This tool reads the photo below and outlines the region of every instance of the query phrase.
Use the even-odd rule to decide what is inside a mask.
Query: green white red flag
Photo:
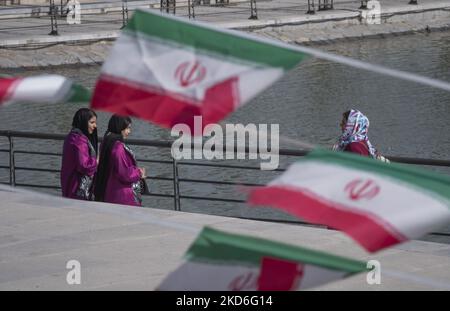
[[[0,78],[0,105],[5,105],[20,102],[47,103],[70,102],[89,102],[91,94],[87,89],[62,76],[56,75],[38,75],[40,76],[24,77],[16,77]]]
[[[252,205],[264,205],[278,208],[309,222],[324,225],[344,231],[369,251],[373,252],[410,239],[418,238],[450,223],[450,177],[435,173],[394,163],[388,164],[348,153],[315,150],[299,161],[291,165],[287,171],[264,187],[255,188],[250,191],[248,202]]]
[[[203,116],[203,127],[211,123],[216,123],[247,102],[278,79],[288,70],[305,58],[305,54],[283,47],[275,42],[258,39],[235,31],[223,30],[188,20],[152,12],[148,10],[138,9],[119,37],[103,66],[93,95],[92,108],[142,118],[168,128],[178,123],[185,123],[193,128],[194,116]]]
[[[205,227],[187,251],[184,263],[162,281],[156,290],[204,290],[213,291],[285,290],[298,290],[322,285],[335,280],[341,279],[360,272],[366,271],[366,263],[325,253],[254,237],[227,233]]]

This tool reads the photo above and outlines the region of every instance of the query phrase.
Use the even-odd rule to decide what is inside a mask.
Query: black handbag
[[[139,182],[140,183],[140,187],[141,191],[140,190],[141,195],[149,195],[150,193],[148,186],[146,182],[145,178],[141,178]]]

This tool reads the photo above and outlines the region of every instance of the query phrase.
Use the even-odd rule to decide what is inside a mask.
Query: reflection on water
[[[329,147],[339,134],[338,126],[342,112],[350,108],[356,108],[364,112],[370,119],[370,140],[384,154],[415,157],[449,159],[450,149],[450,93],[424,86],[378,75],[317,59],[309,59],[290,72],[282,79],[229,117],[227,121],[233,123],[279,123],[281,135]],[[436,33],[339,43],[319,48],[339,54],[402,70],[410,71],[450,82],[450,32]],[[8,129],[52,133],[65,133],[69,131],[72,117],[80,105],[60,104],[56,105],[32,104],[26,105],[13,105],[2,109],[0,113],[0,129]],[[185,165],[179,169],[184,178],[201,178],[215,180],[238,180],[244,182],[262,183],[271,179],[276,173],[232,171],[224,169],[201,169]],[[214,203],[182,200],[182,209],[192,211],[199,210],[216,214],[258,217],[262,215],[273,216],[275,212],[262,209],[250,209],[241,204]],[[65,75],[88,87],[93,87],[100,68],[96,66],[85,66],[8,72],[2,74],[29,75],[44,73],[55,73]],[[211,196],[233,198],[244,198],[243,194],[228,186],[219,187],[203,184],[181,183],[182,195]],[[170,139],[169,131],[138,120],[134,120],[132,138],[159,139]],[[17,157],[19,163],[26,164],[33,162],[44,167],[59,167],[59,158],[41,158],[23,155]],[[60,144],[21,140],[17,148],[60,151]],[[54,174],[44,177],[39,173],[27,174],[18,172],[18,178],[29,182],[58,183],[58,176]],[[167,150],[135,147],[140,157],[171,159]],[[171,166],[147,164],[151,176],[171,177]],[[147,198],[145,205],[172,209],[173,200],[161,198]],[[172,182],[155,182],[151,183],[152,191],[172,193]],[[109,114],[99,112],[99,133],[103,133],[106,127]],[[7,154],[0,154],[1,166],[8,162]],[[7,172],[3,169],[3,181],[8,180]],[[282,167],[293,159],[282,159]],[[449,174],[449,169],[438,169]]]

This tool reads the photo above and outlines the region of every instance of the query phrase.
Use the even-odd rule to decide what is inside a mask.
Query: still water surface
[[[369,117],[371,125],[369,134],[372,144],[384,154],[402,156],[441,159],[450,159],[450,93],[436,89],[379,75],[316,59],[308,59],[287,74],[283,78],[228,118],[227,122],[233,123],[280,124],[281,135],[325,146],[333,144],[339,134],[338,125],[343,111],[352,108],[359,109]],[[381,39],[367,39],[356,42],[343,42],[319,47],[324,50],[397,69],[413,72],[450,82],[450,31],[429,34],[419,34]],[[52,106],[44,104],[14,105],[2,109],[0,115],[0,129],[53,133],[68,133],[73,113],[82,105],[57,104]],[[183,178],[195,178],[256,183],[265,183],[278,173],[222,169],[203,169],[186,166],[179,168]],[[222,215],[252,217],[273,217],[290,218],[271,210],[249,208],[242,204],[231,204],[182,200],[182,209],[186,211],[197,211]],[[79,67],[56,67],[51,69],[3,71],[2,74],[21,75],[30,75],[49,73],[65,75],[86,86],[92,88],[99,73],[100,66],[83,66]],[[244,198],[243,194],[232,187],[203,184],[181,183],[181,194],[207,197]],[[134,119],[132,138],[153,139],[170,139],[170,132],[145,122]],[[18,181],[48,184],[58,184],[58,174],[27,173],[18,171]],[[59,168],[59,159],[18,155],[17,160],[19,164],[55,168]],[[17,149],[60,151],[61,144],[26,140],[18,140]],[[168,150],[135,147],[140,158],[169,159]],[[146,164],[151,176],[171,177],[171,166]],[[146,198],[145,204],[150,207],[173,209],[173,199]],[[153,192],[172,193],[172,182],[155,181],[150,184]],[[103,136],[110,114],[99,112],[99,134]],[[7,153],[0,153],[0,165],[8,163]],[[0,170],[2,181],[8,181],[8,170]],[[281,167],[285,166],[294,159],[281,158]],[[427,168],[449,174],[449,169]],[[258,162],[252,161],[256,167]]]

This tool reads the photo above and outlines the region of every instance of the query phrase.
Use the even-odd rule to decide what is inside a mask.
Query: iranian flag
[[[264,205],[278,208],[309,222],[325,225],[345,232],[369,251],[373,252],[395,244],[419,237],[450,223],[450,177],[435,173],[394,163],[389,164],[344,152],[334,152],[322,150],[315,150],[299,161],[291,165],[287,171],[264,187],[255,188],[250,191],[248,202],[253,205]]]
[[[38,75],[40,76],[24,77],[0,78],[0,105],[3,105],[20,102],[50,103],[69,102],[89,102],[90,98],[90,92],[83,87],[62,76],[56,75]]]
[[[296,290],[314,287],[361,272],[367,271],[365,263],[316,251],[258,238],[227,233],[205,227],[187,251],[184,263],[162,281],[157,290],[203,290],[214,291],[283,290]]]
[[[202,116],[203,127],[211,123],[216,123],[247,102],[278,79],[288,70],[304,59],[306,55],[280,45],[273,41],[262,40],[239,32],[215,28],[204,24],[145,10],[138,9],[119,37],[103,66],[96,86],[91,105],[92,108],[145,119],[167,128],[179,123],[187,124],[193,129],[194,116]]]

